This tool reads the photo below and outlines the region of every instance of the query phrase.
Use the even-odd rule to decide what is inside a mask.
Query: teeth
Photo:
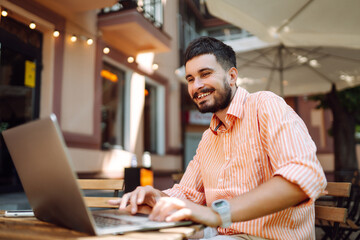
[[[197,98],[199,99],[207,96],[210,95],[210,92],[206,92],[208,93],[199,94]]]

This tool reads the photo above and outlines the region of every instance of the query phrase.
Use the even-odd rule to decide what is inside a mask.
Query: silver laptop
[[[117,210],[90,211],[85,204],[82,191],[79,186],[77,180],[76,175],[73,169],[71,160],[55,116],[53,113],[50,117],[33,121],[17,127],[12,128],[2,132],[11,156],[30,204],[36,217],[40,220],[52,223],[93,235],[112,234],[117,234],[131,231],[148,230],[191,224],[191,221],[171,222],[172,223],[150,221],[146,215],[130,215],[125,212],[121,212]]]

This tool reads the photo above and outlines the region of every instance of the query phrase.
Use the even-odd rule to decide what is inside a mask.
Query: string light
[[[92,45],[94,42],[93,38],[89,37],[83,36],[84,37],[80,39],[86,41],[87,45]],[[8,10],[5,8],[1,8],[1,16],[3,17],[7,17],[9,14]],[[36,29],[37,27],[36,23],[33,21],[31,21],[29,25],[28,25],[30,29]],[[59,31],[55,29],[52,34],[54,38],[55,37],[56,38],[60,36],[60,31]],[[74,42],[78,41],[78,37],[74,34],[70,37],[70,41],[73,42]],[[109,52],[111,50],[104,50]],[[89,35],[91,35],[90,33]]]
[[[7,17],[8,15],[8,11],[4,8],[1,12],[1,14],[3,17]]]
[[[321,66],[320,65],[319,62],[315,59],[309,61],[310,66],[317,68]]]
[[[72,35],[70,39],[72,43],[73,42],[76,42],[77,40],[77,39],[76,35]]]
[[[94,42],[93,38],[84,36],[83,36],[79,38],[81,38],[81,40],[86,41],[86,44],[89,45],[93,45]],[[1,16],[3,17],[7,17],[9,14],[8,10],[5,8],[1,8]],[[36,29],[37,27],[36,23],[33,21],[31,21],[29,25],[28,25],[30,29]],[[54,38],[55,37],[56,38],[60,36],[60,31],[59,31],[55,29],[52,34]],[[70,41],[72,42],[74,42],[78,41],[78,37],[74,34],[70,37]],[[108,54],[110,51],[110,49],[106,47],[103,51],[104,51],[105,54]],[[91,35],[90,33],[89,35]]]
[[[60,32],[57,30],[56,29],[53,33],[54,38],[55,37],[59,37],[60,36]]]
[[[159,67],[159,65],[155,63],[152,65],[152,69],[154,70],[157,70]]]
[[[88,40],[86,41],[88,45],[92,45],[94,41],[92,40],[94,39],[88,38],[90,39],[86,39]]]
[[[308,58],[300,55],[296,57],[298,58],[297,59],[300,64],[306,63],[308,60]]]
[[[127,58],[128,63],[133,63],[135,59],[133,59],[135,58],[131,56]]]
[[[36,28],[36,24],[33,22],[32,21],[29,25],[30,30],[31,29],[35,29]]]
[[[103,50],[104,55],[105,54],[108,54],[110,51],[109,47],[105,47]]]

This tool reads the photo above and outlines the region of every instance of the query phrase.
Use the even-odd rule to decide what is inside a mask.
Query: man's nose
[[[204,85],[204,81],[203,83],[202,79],[198,78],[195,78],[194,83],[194,87],[197,89],[202,88]]]

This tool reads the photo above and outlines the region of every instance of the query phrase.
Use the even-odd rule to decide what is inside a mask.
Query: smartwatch
[[[219,199],[219,200],[214,201],[211,206],[213,210],[217,212],[220,216],[222,223],[221,227],[223,228],[227,228],[228,227],[232,224],[231,220],[231,216],[230,205],[228,201],[223,199]]]

